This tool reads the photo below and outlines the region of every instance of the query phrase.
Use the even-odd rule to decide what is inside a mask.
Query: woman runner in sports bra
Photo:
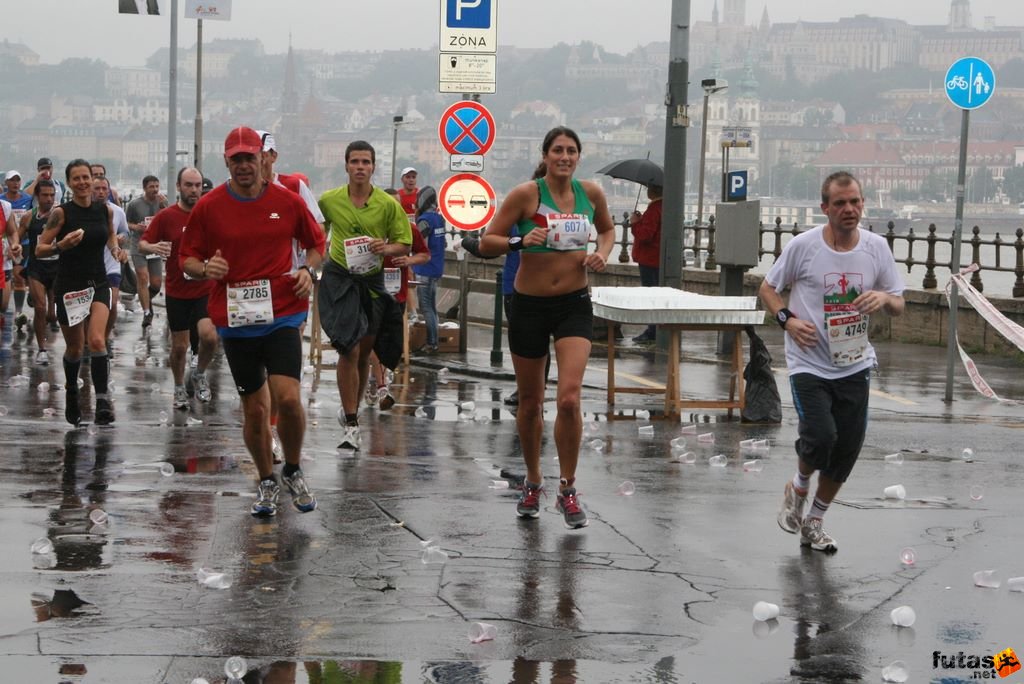
[[[540,458],[546,361],[551,341],[553,337],[558,374],[554,435],[559,460],[560,482],[556,505],[568,528],[582,528],[589,522],[577,499],[575,479],[582,429],[580,398],[583,374],[591,349],[593,312],[588,287],[587,269],[603,272],[614,242],[614,227],[602,189],[595,183],[572,178],[580,157],[581,143],[574,130],[558,126],[547,133],[542,144],[543,158],[535,180],[518,185],[509,193],[481,241],[481,253],[490,256],[521,250],[521,263],[516,276],[509,314],[509,344],[515,369],[519,401],[517,424],[527,472],[516,512],[522,517],[539,517],[539,497],[543,483]],[[587,249],[591,228],[596,229],[597,250],[588,254]],[[521,237],[508,237],[513,224]]]
[[[109,369],[106,348],[105,329],[111,306],[111,292],[107,279],[103,253],[106,248],[120,262],[127,261],[127,253],[120,249],[115,235],[112,212],[106,203],[92,199],[92,176],[89,163],[81,158],[70,162],[66,169],[66,177],[72,196],[70,200],[51,210],[47,223],[37,242],[35,256],[40,259],[59,254],[54,290],[58,318],[66,344],[63,363],[66,379],[66,398],[65,419],[76,427],[82,419],[78,398],[78,378],[84,345],[89,345],[91,372],[96,401],[95,422],[102,425],[114,422],[113,406],[108,394]]]

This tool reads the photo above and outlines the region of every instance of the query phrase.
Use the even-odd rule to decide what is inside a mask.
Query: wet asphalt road
[[[945,350],[891,345],[880,348],[882,374],[873,381],[871,423],[860,463],[825,520],[841,549],[834,557],[804,550],[774,522],[783,484],[793,473],[796,420],[783,374],[779,375],[785,418],[780,426],[747,426],[714,413],[683,417],[716,437],[711,447],[686,436],[697,463],[674,463],[669,441],[680,435],[680,424],[660,419],[657,400],[624,394],[610,417],[605,403],[603,347],[592,357],[583,400],[588,423],[578,484],[592,523],[583,531],[566,531],[549,495],[539,521],[516,520],[513,492],[489,487],[522,474],[513,416],[500,400],[513,389],[506,369],[492,372],[487,362],[488,329],[471,330],[469,355],[420,359],[394,382],[398,404],[390,412],[363,409],[363,450],[338,453],[337,390],[329,370],[309,407],[304,469],[321,508],[303,516],[286,504],[273,522],[248,515],[255,474],[241,443],[238,403],[223,359],[212,369],[214,401],[185,413],[173,411],[162,316],[145,337],[135,316],[120,324],[113,367],[117,421],[111,428],[71,428],[62,422],[63,392],[36,390],[40,381],[60,386],[60,366],[33,367],[34,347],[5,327],[0,362],[2,513],[0,680],[14,682],[224,682],[224,660],[237,654],[247,659],[245,682],[880,682],[883,666],[902,659],[913,681],[965,681],[972,669],[933,667],[934,655],[990,655],[1009,647],[1024,653],[1020,623],[1024,594],[1009,592],[1006,579],[1024,575],[1024,554],[1020,550],[1021,407],[982,401],[958,375],[956,403],[942,403]],[[685,338],[684,394],[700,395],[724,384],[724,366],[713,357],[713,337]],[[998,393],[1019,398],[1020,368],[1009,361],[976,359]],[[663,357],[628,352],[616,366],[623,376],[664,379]],[[744,472],[741,439],[768,439],[771,445],[760,472]],[[232,585],[224,590],[202,586],[195,577],[199,567],[225,573]],[[777,621],[756,624],[750,610],[759,599],[780,605]],[[467,634],[473,621],[496,625],[495,640],[471,645]],[[913,628],[895,628],[888,613],[900,604],[916,609]],[[557,483],[549,414],[544,462],[551,492]],[[450,556],[444,565],[421,562],[427,539]],[[999,589],[975,588],[972,574],[997,569]],[[882,489],[897,482],[907,489],[906,501],[884,500]],[[52,542],[52,552],[33,555],[29,546],[40,537]],[[774,331],[766,331],[778,367],[782,358]],[[105,526],[89,521],[95,508],[110,516]],[[907,546],[917,553],[913,566],[899,561]],[[164,477],[153,462],[172,463],[175,473]],[[717,453],[729,458],[723,469],[707,465]],[[900,451],[903,465],[886,464],[884,455]],[[616,494],[627,479],[636,485],[632,496]],[[961,460],[963,447],[974,448],[974,463]]]

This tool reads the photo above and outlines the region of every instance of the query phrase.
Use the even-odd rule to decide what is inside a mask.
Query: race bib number
[[[229,327],[239,327],[251,325],[265,325],[274,322],[274,314],[270,283],[268,279],[243,281],[227,285],[227,311]]]
[[[825,317],[830,352],[833,364],[837,367],[846,367],[864,360],[868,341],[868,316],[857,312],[845,312]]]
[[[68,326],[72,327],[82,322],[88,317],[95,292],[93,286],[86,289],[67,293],[63,295],[63,302],[68,321]]]
[[[398,294],[401,289],[401,269],[397,268],[384,268],[384,279],[385,289],[389,294],[394,295]]]
[[[382,259],[370,251],[370,244],[373,240],[368,235],[344,239],[344,246],[346,261],[349,272],[355,275],[366,274],[378,268]]]
[[[563,251],[586,250],[589,237],[591,224],[584,214],[547,214],[548,229],[546,245],[549,249]]]

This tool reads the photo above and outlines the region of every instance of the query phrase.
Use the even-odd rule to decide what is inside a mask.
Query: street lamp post
[[[701,125],[701,146],[699,170],[698,195],[698,201],[695,225],[700,226],[702,219],[704,191],[705,167],[707,140],[707,123],[709,108],[709,98],[712,94],[726,90],[728,86],[724,79],[711,79],[701,80],[701,86],[704,91],[702,120]]]
[[[391,178],[390,187],[395,189],[397,164],[397,139],[399,126],[404,122],[404,117],[400,115],[393,116],[393,141],[391,167]]]

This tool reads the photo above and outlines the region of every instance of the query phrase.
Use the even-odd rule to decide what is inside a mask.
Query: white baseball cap
[[[401,172],[400,176],[404,177],[410,173],[418,173],[416,169],[415,168],[410,166],[411,167],[405,167]]]
[[[272,133],[262,130],[257,130],[263,143],[263,152],[276,151],[276,142]]]
[[[6,172],[5,177],[5,182],[12,179],[16,177],[22,178],[21,173],[13,169]]]

